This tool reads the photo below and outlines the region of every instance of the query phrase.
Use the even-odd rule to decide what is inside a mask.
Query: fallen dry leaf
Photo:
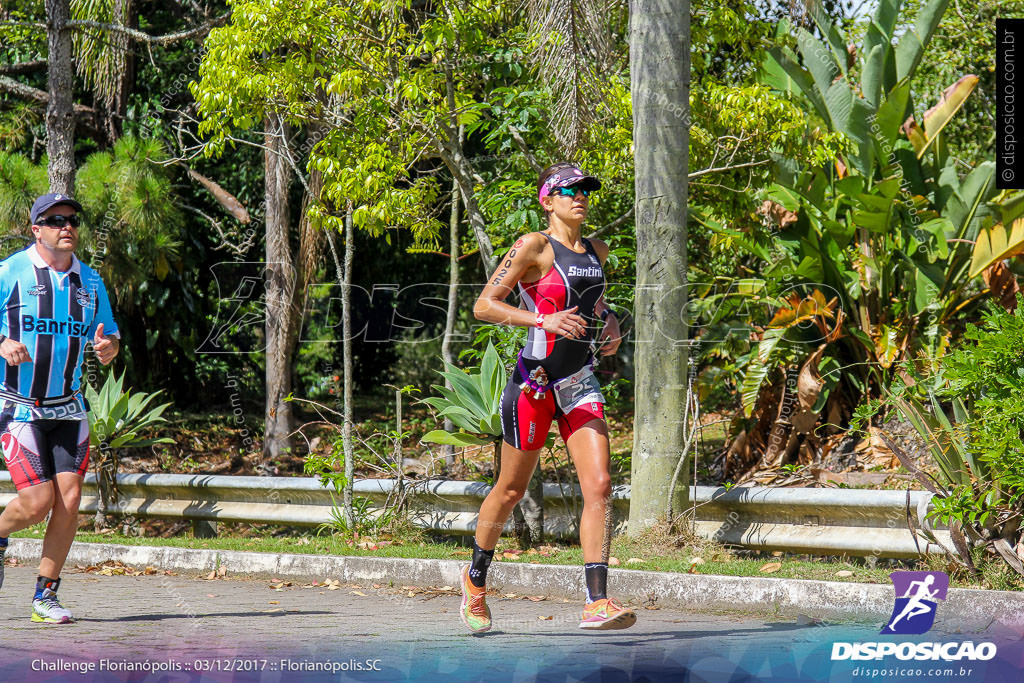
[[[619,559],[613,556],[611,556],[608,560],[608,565],[611,566],[618,566],[621,564]]]
[[[503,598],[510,599],[514,599],[518,596],[514,593],[507,593],[502,596]]]
[[[214,580],[216,577],[216,573],[215,571],[211,571],[205,578],[207,580]]]
[[[770,562],[760,567],[759,572],[764,573],[770,573],[778,571],[782,567],[781,563],[777,562]]]
[[[513,560],[518,559],[518,555],[514,553],[510,552],[506,552],[501,555],[505,559]]]
[[[217,576],[222,577],[226,576],[227,572],[226,566],[220,566],[217,570]]]
[[[539,616],[538,619],[541,620],[553,620],[553,616]]]
[[[273,605],[279,604],[279,601],[275,600],[271,600],[273,601],[269,601],[268,604],[275,604]]]
[[[526,596],[527,599],[532,602],[538,602],[546,600],[546,596]]]
[[[626,562],[627,565],[632,564],[644,563],[642,562],[646,561],[640,558],[632,557],[634,558],[629,558]]]
[[[361,591],[353,590],[349,593],[356,595],[366,597],[367,595]]]
[[[454,590],[452,586],[447,585],[442,587],[438,590],[445,591],[450,591]]]
[[[407,597],[411,598],[415,596],[416,592],[411,590],[407,592]]]
[[[843,570],[836,572],[836,576],[839,577],[844,578],[853,576],[853,572],[848,570]]]

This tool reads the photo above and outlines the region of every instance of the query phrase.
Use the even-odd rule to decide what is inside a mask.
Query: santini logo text
[[[968,641],[939,643],[935,642],[861,642],[857,643],[837,642],[832,645],[831,660],[878,660],[888,656],[894,656],[900,660],[936,661],[940,659],[944,661],[988,661],[995,657],[997,651],[996,644],[989,642],[976,643]]]

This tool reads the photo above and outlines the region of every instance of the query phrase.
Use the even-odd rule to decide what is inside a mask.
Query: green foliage
[[[470,346],[461,352],[460,359],[470,362],[481,363],[487,350],[493,348],[497,353],[506,371],[510,371],[512,366],[515,362],[519,351],[525,344],[527,337],[527,328],[515,326],[491,324],[474,325],[475,335]]]
[[[1013,498],[1024,494],[1024,307],[1018,306],[1012,314],[1000,308],[986,314],[980,326],[971,326],[966,329],[964,344],[943,360],[943,375],[948,384],[942,393],[945,398],[961,403],[966,409],[960,413],[966,416],[967,446],[979,463],[973,468],[975,476],[987,475]]]
[[[451,389],[437,385],[433,387],[441,396],[422,399],[438,412],[438,418],[449,418],[461,430],[453,434],[442,430],[434,430],[426,434],[421,440],[431,443],[451,444],[460,447],[492,443],[502,432],[499,410],[501,395],[507,380],[497,350],[489,343],[477,372],[467,372],[445,362],[445,371],[439,373],[453,385]]]
[[[966,329],[963,342],[951,353],[934,361],[923,378],[907,366],[914,383],[898,383],[888,398],[912,424],[926,444],[939,476],[935,480],[904,461],[921,482],[939,494],[933,499],[933,516],[963,532],[967,546],[992,545],[1013,569],[1024,575],[1024,567],[1009,551],[1020,539],[1020,522],[1024,500],[1024,306],[1019,304],[1014,314],[998,308],[985,314],[981,325]],[[971,552],[960,547],[961,560],[972,567]],[[895,449],[902,461],[907,457]]]
[[[83,205],[86,219],[82,231],[84,259],[95,264],[121,309],[129,309],[143,298],[137,296],[154,277],[160,281],[167,279],[173,269],[181,269],[178,253],[181,246],[180,231],[182,220],[167,167],[158,164],[169,156],[159,140],[126,136],[119,139],[111,152],[97,152],[88,157],[76,175],[77,198]],[[153,300],[149,314],[153,315],[163,302]]]
[[[5,256],[21,248],[31,239],[29,213],[36,197],[46,192],[48,185],[46,163],[36,165],[29,159],[19,154],[0,151],[0,214],[3,218],[0,228],[3,234],[2,254]]]
[[[339,532],[345,534],[374,532],[390,528],[400,519],[397,506],[386,506],[382,509],[371,508],[372,501],[368,498],[354,496],[352,500],[353,524],[348,523],[343,507],[332,492],[332,508],[330,513],[331,521],[320,525],[317,530],[318,534]],[[341,441],[339,436],[331,454],[327,457],[312,453],[306,458],[303,466],[305,474],[317,477],[324,488],[332,488],[334,492],[343,491],[347,481],[343,468],[337,467],[343,459]]]
[[[794,95],[827,133],[845,140],[835,161],[804,164],[778,157],[778,180],[761,194],[765,230],[743,231],[704,217],[704,221],[723,241],[756,259],[759,279],[751,294],[757,305],[798,295],[784,307],[795,311],[797,301],[820,291],[839,317],[819,316],[817,328],[779,319],[785,310],[776,307],[772,320],[746,319],[764,327],[756,348],[737,358],[731,372],[740,373],[744,407],[750,414],[764,382],[777,375],[777,368],[797,366],[821,343],[829,344],[821,367],[832,366],[836,377],[855,396],[869,395],[890,383],[893,363],[920,352],[940,353],[951,331],[976,303],[977,285],[968,276],[971,244],[985,225],[991,225],[994,164],[985,160],[961,174],[948,154],[940,122],[930,128],[935,143],[918,149],[900,128],[915,109],[909,83],[948,0],[930,0],[908,21],[913,27],[899,35],[895,29],[901,1],[882,2],[851,63],[842,30],[816,15],[821,41],[804,28],[795,29],[796,51],[783,41],[769,49],[763,78],[775,91]],[[944,122],[956,111],[950,107]]]

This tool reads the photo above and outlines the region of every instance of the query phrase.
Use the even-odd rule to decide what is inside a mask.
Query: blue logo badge
[[[933,627],[938,600],[945,600],[949,584],[949,577],[945,572],[909,571],[896,571],[889,574],[895,589],[895,602],[891,617],[880,633],[885,634],[895,634],[912,635],[925,633]]]

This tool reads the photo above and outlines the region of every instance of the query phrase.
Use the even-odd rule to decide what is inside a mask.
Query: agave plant
[[[161,443],[172,443],[172,439],[166,437],[142,438],[140,434],[160,423],[167,422],[162,414],[172,403],[165,403],[152,408],[149,404],[163,392],[148,393],[140,392],[132,394],[130,390],[123,390],[124,373],[118,378],[114,372],[110,372],[99,392],[86,382],[84,393],[90,407],[88,414],[90,429],[90,442],[100,495],[96,516],[95,526],[99,529],[106,527],[106,514],[118,497],[116,477],[119,466],[119,449],[126,447],[143,447]]]
[[[440,417],[450,419],[460,430],[453,433],[440,429],[429,432],[421,439],[426,442],[452,445],[457,447],[478,446],[496,443],[502,432],[499,411],[499,404],[506,379],[504,370],[495,347],[489,342],[477,372],[466,372],[445,361],[445,370],[440,373],[451,385],[451,389],[438,385],[432,386],[441,396],[431,397],[422,400],[438,411]]]

